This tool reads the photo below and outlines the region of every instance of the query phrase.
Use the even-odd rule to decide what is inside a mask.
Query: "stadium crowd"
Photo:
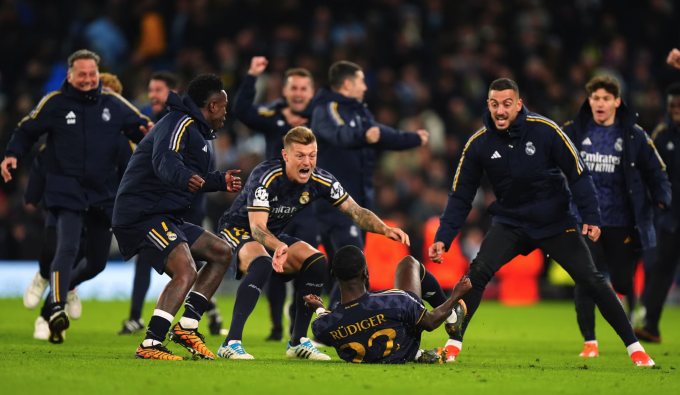
[[[280,97],[285,69],[303,66],[313,73],[316,88],[326,85],[328,65],[344,58],[360,64],[366,75],[366,101],[379,122],[404,130],[428,129],[430,145],[413,151],[383,153],[376,176],[376,215],[393,221],[411,236],[412,254],[419,259],[423,250],[422,230],[425,220],[442,213],[464,142],[480,127],[489,83],[503,76],[517,81],[526,107],[562,123],[573,117],[586,97],[585,83],[598,72],[613,75],[621,82],[623,99],[639,114],[639,124],[649,133],[664,116],[664,87],[680,78],[680,71],[669,69],[664,60],[670,48],[677,46],[680,30],[677,25],[680,8],[670,0],[632,1],[621,4],[614,0],[581,0],[568,3],[534,0],[455,2],[432,0],[317,1],[313,0],[253,1],[217,0],[134,1],[124,0],[38,2],[34,0],[5,0],[0,2],[0,50],[9,56],[0,57],[0,145],[5,147],[17,122],[32,110],[45,93],[58,89],[66,73],[66,57],[75,50],[86,47],[102,55],[101,70],[118,75],[124,87],[123,96],[150,115],[147,86],[152,71],[171,70],[183,77],[184,87],[193,76],[207,71],[220,74],[231,102],[255,55],[270,58],[269,66],[258,82],[258,101],[270,101]],[[31,159],[23,161],[15,181],[0,186],[0,259],[37,259],[43,233],[44,213],[24,204],[23,195]],[[235,168],[244,169],[243,179],[264,158],[264,138],[229,116],[215,146],[218,170]],[[478,195],[460,242],[466,255],[473,258],[491,221],[483,208],[494,197],[487,184],[484,195]],[[207,199],[211,231],[235,196],[217,192]]]

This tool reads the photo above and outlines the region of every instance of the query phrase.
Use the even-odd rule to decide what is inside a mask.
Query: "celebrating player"
[[[242,347],[242,334],[245,323],[255,306],[263,287],[274,271],[288,280],[298,275],[299,288],[294,299],[296,310],[293,333],[285,354],[290,358],[301,358],[319,360],[330,360],[328,356],[318,351],[306,336],[312,312],[305,308],[303,295],[320,295],[327,267],[326,257],[316,249],[298,239],[281,233],[294,215],[315,200],[322,198],[345,214],[363,230],[383,235],[406,244],[410,244],[408,236],[400,229],[387,227],[374,213],[358,206],[335,178],[328,172],[316,167],[317,155],[316,139],[312,131],[304,127],[297,127],[289,130],[284,139],[283,159],[274,159],[263,162],[254,169],[245,185],[244,190],[231,207],[220,219],[219,233],[231,246],[237,266],[237,279],[245,275],[237,292],[230,332],[218,352],[219,357],[238,359],[254,359]]]
[[[591,172],[597,192],[602,218],[602,233],[597,241],[586,240],[597,269],[602,272],[609,272],[614,289],[627,298],[631,315],[635,305],[635,293],[633,287],[633,276],[640,253],[640,246],[644,251],[656,246],[656,237],[653,221],[653,206],[669,207],[671,200],[670,184],[665,171],[665,166],[649,137],[635,122],[637,117],[620,98],[620,87],[618,82],[610,76],[596,76],[586,86],[589,95],[576,117],[565,125],[564,132],[572,141]],[[585,341],[582,357],[595,357],[599,355],[595,331],[595,303],[586,293],[583,284],[576,284],[575,299],[578,323]]]
[[[525,255],[540,247],[558,262],[597,304],[602,314],[624,342],[636,366],[650,366],[655,364],[637,340],[623,308],[615,293],[597,270],[581,233],[596,242],[599,237],[601,220],[596,191],[589,171],[569,139],[553,121],[527,110],[519,96],[519,88],[514,81],[503,78],[493,82],[489,88],[488,101],[489,110],[483,115],[484,127],[472,136],[465,145],[434,243],[429,249],[429,256],[435,262],[441,262],[443,252],[448,249],[465,221],[480,183],[482,174],[486,171],[497,198],[487,209],[494,216],[493,223],[468,271],[473,288],[464,300],[468,308],[468,315],[463,323],[462,334],[452,336],[447,342],[447,361],[453,361],[460,351],[465,330],[480,302],[486,285],[500,268],[520,254]],[[582,229],[578,229],[577,219],[570,209],[572,193],[575,198],[583,223]]]
[[[369,274],[365,256],[359,248],[350,245],[342,248],[333,256],[332,273],[338,281],[341,294],[341,303],[332,311],[326,310],[321,299],[314,295],[305,296],[306,305],[317,312],[317,317],[312,324],[312,331],[318,339],[335,348],[340,358],[348,362],[361,363],[386,363],[397,364],[411,361],[422,362],[442,362],[439,358],[444,349],[432,350],[420,350],[422,330],[433,331],[447,320],[447,332],[459,333],[465,314],[465,306],[461,299],[472,287],[469,279],[464,275],[454,287],[450,298],[432,311],[427,311],[421,300],[422,294],[431,291],[423,288],[423,265],[410,256],[405,257],[397,266],[393,289],[369,293]]]
[[[148,325],[146,338],[137,349],[135,357],[147,359],[182,360],[162,345],[175,316],[186,296],[185,311],[181,319],[170,331],[170,338],[193,354],[206,359],[214,359],[213,353],[208,350],[198,329],[198,322],[208,306],[208,302],[220,284],[231,262],[231,251],[224,241],[197,225],[185,222],[181,218],[200,192],[225,191],[235,192],[241,189],[240,179],[232,175],[237,170],[225,173],[208,171],[213,154],[208,141],[216,138],[214,131],[222,127],[226,114],[227,98],[220,77],[203,73],[192,80],[183,99],[173,92],[169,93],[167,101],[170,110],[142,141],[133,155],[121,182],[114,208],[113,227],[122,255],[128,260],[138,253],[139,259],[149,262],[160,274],[167,273],[171,278],[159,297],[154,313]],[[206,265],[197,273],[193,258],[207,261]]]

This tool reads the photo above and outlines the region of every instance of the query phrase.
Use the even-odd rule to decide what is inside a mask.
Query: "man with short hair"
[[[149,262],[137,259],[135,263],[135,270],[131,300],[130,314],[127,320],[123,321],[123,328],[117,333],[120,335],[137,334],[145,329],[142,313],[145,297],[150,286],[152,266]],[[152,73],[148,88],[149,99],[153,113],[153,119],[157,122],[169,112],[165,103],[170,92],[177,93],[180,83],[179,77],[168,71],[160,71]],[[201,193],[190,207],[182,216],[183,220],[193,224],[202,225],[206,214],[206,195]],[[209,330],[212,335],[219,335],[222,323],[222,318],[216,304],[216,297],[210,299],[206,313],[209,319]],[[196,260],[197,271],[201,269],[205,262]],[[210,166],[210,171],[215,171],[214,159]],[[212,140],[207,143],[212,145]]]
[[[7,147],[5,158],[0,166],[5,183],[12,179],[10,169],[15,169],[18,161],[24,157],[42,134],[48,134],[44,155],[46,172],[44,196],[45,205],[56,217],[57,247],[51,264],[49,306],[42,311],[43,319],[49,322],[49,341],[55,343],[64,342],[64,332],[70,325],[65,306],[75,286],[94,277],[105,268],[111,243],[111,213],[119,180],[118,167],[121,133],[134,142],[140,141],[152,123],[127,101],[115,92],[103,89],[99,79],[99,56],[92,51],[78,50],[69,57],[67,77],[59,90],[48,94],[39,102],[35,109],[18,124]],[[79,252],[83,228],[87,233],[85,251],[86,264],[72,268]]]
[[[306,111],[314,94],[313,78],[310,72],[303,68],[294,68],[286,71],[282,93],[283,97],[272,102],[260,105],[254,103],[256,94],[256,85],[258,78],[265,70],[268,64],[268,60],[260,55],[252,58],[249,70],[234,99],[233,112],[237,119],[253,130],[263,133],[266,140],[266,160],[280,158],[283,148],[283,138],[291,128],[306,125],[309,121],[300,114]],[[282,317],[286,295],[286,284],[277,276],[272,276],[267,285],[266,295],[270,305],[270,316],[273,325],[267,341],[281,341],[283,337]],[[285,233],[303,241],[313,247],[318,247],[318,223],[312,209],[301,212],[293,218],[285,231]],[[294,322],[295,305],[291,303],[290,318]]]
[[[430,290],[422,287],[424,266],[411,256],[406,257],[397,265],[393,289],[374,292],[369,292],[369,274],[366,259],[362,251],[354,246],[344,246],[333,257],[332,273],[337,279],[341,294],[341,303],[332,311],[326,310],[321,299],[315,295],[305,296],[306,305],[318,314],[312,325],[312,331],[318,339],[335,348],[340,358],[347,362],[401,364],[407,362],[442,363],[443,348],[432,350],[420,350],[421,334],[423,330],[430,332],[439,327],[442,323],[452,321],[447,327],[455,325],[458,332],[465,315],[465,306],[461,299],[472,287],[468,278],[464,275],[453,289],[450,298],[432,311],[427,311],[421,299]],[[443,292],[437,283],[435,292]]]
[[[306,336],[312,314],[304,306],[304,296],[321,294],[327,268],[326,257],[314,247],[282,232],[295,215],[317,199],[323,199],[337,208],[365,231],[381,234],[405,244],[410,245],[408,236],[400,229],[387,227],[374,213],[358,206],[333,175],[316,167],[317,155],[316,138],[309,128],[297,127],[290,130],[284,138],[283,158],[265,161],[256,167],[249,177],[243,191],[219,222],[219,234],[231,246],[237,270],[237,279],[243,278],[237,292],[232,321],[229,333],[218,353],[219,357],[235,359],[255,359],[243,349],[242,336],[245,323],[255,307],[262,288],[273,274],[281,276],[287,281],[297,276],[299,287],[294,299],[296,310],[293,332],[286,351],[287,357],[318,360],[330,360],[328,356],[318,351]]]
[[[642,300],[646,311],[644,328],[636,329],[635,333],[641,340],[656,343],[661,343],[659,324],[665,300],[676,278],[680,252],[680,158],[677,153],[680,148],[680,83],[675,83],[667,88],[667,113],[664,121],[656,127],[652,135],[653,140],[663,161],[668,165],[667,170],[672,189],[672,201],[670,210],[665,210],[658,215],[658,242],[656,260],[651,270],[647,275],[650,279],[644,291]]]
[[[363,70],[357,64],[346,61],[338,61],[329,68],[329,79],[330,89],[322,88],[315,97],[311,128],[319,139],[319,165],[337,176],[339,180],[356,200],[357,205],[372,210],[375,198],[374,183],[374,169],[377,150],[406,150],[427,144],[429,133],[422,129],[414,133],[402,132],[377,122],[363,100],[366,87]],[[363,250],[364,242],[362,233],[350,219],[344,217],[327,205],[319,204],[314,207],[321,226],[321,240],[331,258],[336,250],[346,245],[353,245]],[[339,301],[339,292],[336,287],[331,295],[330,308]],[[436,305],[443,303],[444,299],[436,301]]]
[[[220,77],[210,74],[202,74],[192,80],[183,99],[173,92],[169,93],[167,102],[170,112],[159,121],[139,145],[132,157],[119,188],[114,208],[113,227],[121,252],[127,261],[137,254],[140,260],[148,261],[159,274],[166,273],[172,278],[159,297],[147,330],[146,338],[136,350],[135,357],[145,359],[183,360],[162,345],[169,331],[171,340],[179,344],[194,355],[206,359],[214,359],[214,355],[205,345],[203,336],[198,331],[198,323],[208,306],[208,302],[221,283],[231,261],[231,251],[225,242],[199,226],[184,221],[182,216],[201,192],[225,191],[236,192],[241,188],[240,179],[232,175],[240,171],[211,172],[212,150],[208,141],[216,138],[215,131],[222,127],[226,114],[227,98]],[[170,329],[173,320],[186,296],[185,311],[179,322]],[[197,274],[194,258],[208,262]]]
[[[601,237],[596,241],[585,239],[596,267],[601,273],[608,272],[614,289],[620,294],[625,295],[629,306],[629,315],[633,312],[636,303],[633,282],[635,268],[642,251],[656,247],[656,234],[653,221],[653,206],[668,207],[671,202],[671,192],[664,164],[650,139],[642,128],[635,124],[638,115],[630,111],[620,96],[621,91],[619,83],[611,76],[603,75],[592,78],[586,86],[589,96],[574,119],[566,123],[563,130],[573,143],[591,173],[598,197],[602,220]],[[587,294],[582,283],[575,286],[575,301],[578,323],[585,342],[580,357],[597,357],[599,353],[595,332],[595,302]],[[578,208],[572,206],[578,218]]]
[[[596,268],[582,234],[594,241],[599,239],[601,219],[596,191],[588,168],[567,136],[553,121],[527,110],[520,98],[518,85],[510,79],[502,78],[491,83],[488,95],[488,109],[483,116],[484,127],[475,133],[465,145],[434,243],[429,249],[429,258],[440,264],[444,252],[450,247],[470,211],[472,202],[480,185],[482,175],[485,171],[497,198],[487,209],[493,216],[493,223],[468,271],[473,288],[464,298],[468,311],[461,334],[451,336],[447,342],[447,361],[453,362],[462,348],[463,335],[480,302],[486,285],[499,269],[518,255],[527,255],[536,249],[541,249],[559,263],[596,303],[604,317],[621,338],[636,366],[651,366],[655,364],[637,340],[619,299]],[[579,227],[575,216],[570,209],[572,193],[584,224]]]

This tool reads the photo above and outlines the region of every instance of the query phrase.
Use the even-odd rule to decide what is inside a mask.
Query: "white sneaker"
[[[322,360],[324,361],[331,360],[331,357],[319,351],[311,342],[309,338],[304,337],[300,339],[301,344],[292,347],[289,341],[286,352],[286,356],[289,358],[295,358],[317,360]]]
[[[221,345],[217,353],[218,357],[230,359],[237,359],[252,360],[255,358],[246,352],[242,345],[240,341],[235,341],[227,346]]]
[[[76,289],[68,292],[66,304],[65,309],[70,319],[76,320],[79,319],[82,313],[82,304],[80,299],[77,294]]]
[[[308,339],[314,347],[318,349],[319,348],[330,347],[325,344],[319,341],[315,338]]]
[[[31,283],[26,290],[23,299],[25,307],[29,309],[34,309],[42,301],[45,291],[49,285],[49,280],[42,278],[38,270]]]
[[[50,332],[49,325],[47,321],[40,315],[35,322],[34,339],[43,340],[48,340]]]

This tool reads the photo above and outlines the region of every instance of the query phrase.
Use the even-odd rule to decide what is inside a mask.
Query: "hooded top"
[[[130,227],[143,220],[158,215],[165,215],[181,222],[183,213],[192,205],[198,193],[204,192],[223,191],[227,189],[225,174],[218,171],[211,172],[210,167],[213,151],[208,141],[216,138],[215,134],[197,106],[186,94],[183,99],[173,92],[169,92],[166,104],[169,108],[169,113],[158,122],[139,144],[130,161],[119,188],[114,209],[113,227]],[[189,192],[189,179],[195,174],[204,179],[205,183],[201,189],[194,193]]]

